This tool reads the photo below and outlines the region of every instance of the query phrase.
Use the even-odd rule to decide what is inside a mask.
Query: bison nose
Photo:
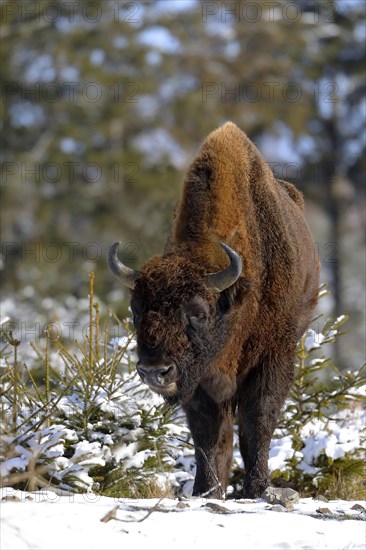
[[[163,387],[175,381],[176,377],[176,368],[174,364],[168,365],[159,365],[151,366],[140,363],[138,363],[136,368],[139,374],[145,383],[151,386]]]

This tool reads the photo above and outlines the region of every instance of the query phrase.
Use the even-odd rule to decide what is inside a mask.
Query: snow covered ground
[[[196,498],[182,501],[167,499],[136,500],[130,499],[116,499],[89,494],[61,496],[49,491],[28,493],[5,488],[0,491],[1,502],[1,548],[14,550],[29,549],[142,549],[295,549],[337,549],[360,550],[365,548],[366,530],[364,502],[337,501],[323,502],[307,498],[299,500],[292,512],[274,510],[263,500],[240,500],[218,501]],[[323,514],[316,511],[323,508]]]

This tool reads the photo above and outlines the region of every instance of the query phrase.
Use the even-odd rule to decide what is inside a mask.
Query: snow
[[[311,329],[310,328],[305,339],[305,348],[308,352],[312,349],[319,348],[322,343],[324,340],[324,336],[320,333],[318,333]]]
[[[299,468],[310,471],[305,465],[310,466],[322,453],[334,460],[338,458],[342,458],[348,453],[353,451],[361,446],[361,432],[365,424],[366,419],[366,415],[363,410],[353,411],[352,420],[347,422],[347,416],[351,413],[348,411],[342,411],[338,413],[338,421],[331,420],[327,422],[323,421],[312,421],[307,423],[301,430],[301,436],[306,445],[301,449],[305,464],[301,464]]]
[[[279,470],[285,466],[287,460],[292,458],[294,452],[292,445],[292,437],[293,436],[289,435],[282,438],[275,439],[271,442],[271,446],[268,464],[270,472],[277,470]]]
[[[293,512],[276,512],[263,500],[240,500],[218,501],[195,498],[181,502],[171,499],[150,499],[140,500],[103,497],[92,494],[59,496],[50,491],[28,493],[7,488],[0,490],[1,499],[2,545],[3,550],[42,549],[122,549],[224,549],[322,549],[344,549],[360,550],[365,548],[365,523],[359,520],[365,517],[364,511],[351,510],[355,502],[341,501],[321,502],[308,498],[300,499]],[[100,520],[115,509],[115,518],[104,523]],[[315,510],[326,507],[333,513],[323,516]],[[364,502],[358,502],[362,506],[366,507]]]
[[[8,476],[11,471],[15,470],[24,471],[27,465],[27,462],[24,457],[16,457],[0,463],[0,476],[3,477]]]

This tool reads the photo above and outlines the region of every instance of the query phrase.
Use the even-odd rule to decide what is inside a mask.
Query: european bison
[[[241,453],[245,467],[244,496],[258,498],[269,483],[268,462],[269,446],[279,412],[293,380],[293,365],[297,342],[308,326],[317,301],[319,268],[310,232],[304,217],[302,195],[292,184],[276,179],[256,147],[235,124],[229,122],[208,136],[186,176],[181,200],[177,207],[171,232],[162,256],[149,260],[140,272],[128,268],[117,257],[118,242],[109,249],[109,265],[113,273],[132,290],[131,305],[137,335],[138,371],[143,381],[172,404],[180,403],[185,411],[196,449],[197,472],[192,494],[221,498],[227,486],[233,446],[233,417],[237,413]]]

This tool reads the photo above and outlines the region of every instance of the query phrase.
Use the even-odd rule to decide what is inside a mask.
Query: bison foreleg
[[[258,498],[269,484],[270,480],[268,468],[268,459],[270,442],[277,423],[279,413],[292,382],[292,366],[276,365],[267,363],[263,363],[250,371],[243,383],[238,404],[239,436],[241,453],[244,461],[245,469],[244,494],[245,498]]]
[[[193,496],[205,496],[213,498],[224,498],[232,456],[233,443],[232,412],[230,404],[218,404],[209,397],[202,389],[198,388],[193,397],[184,407],[188,422],[192,435],[195,447],[196,469],[196,475],[193,490]]]

